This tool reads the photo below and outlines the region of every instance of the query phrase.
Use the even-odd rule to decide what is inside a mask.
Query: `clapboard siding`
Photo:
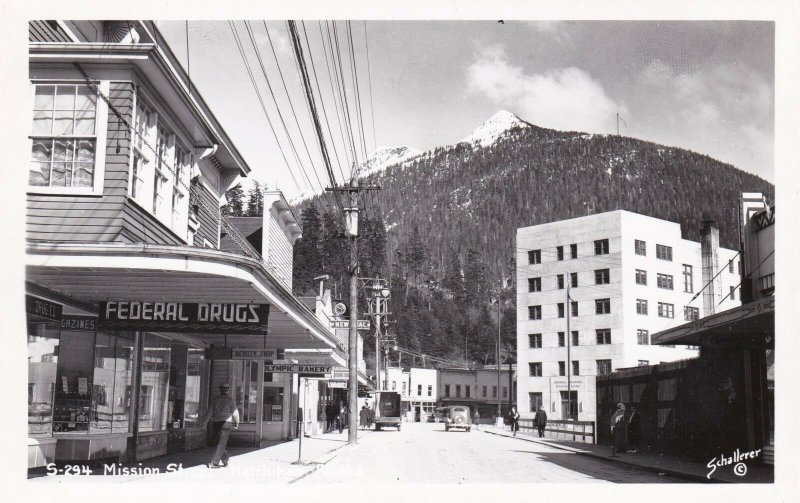
[[[167,244],[172,245],[185,243],[181,240],[163,224],[148,212],[142,209],[131,200],[127,200],[123,208],[123,226],[121,235],[122,241],[133,243],[142,243]]]
[[[70,38],[58,24],[54,21],[32,20],[34,21],[29,21],[29,42],[71,42]]]
[[[215,248],[219,248],[219,224],[220,218],[219,205],[219,201],[215,195],[201,183],[192,183],[190,188],[191,192],[190,198],[191,204],[197,205],[197,216],[200,226],[194,238],[194,246],[204,247],[204,239],[211,243]]]
[[[103,195],[98,197],[31,194],[27,194],[26,217],[27,215],[26,238],[32,241],[43,241],[66,242],[72,241],[91,242],[121,241],[124,210],[127,198],[129,161],[130,155],[130,132],[125,124],[116,114],[109,109],[107,127],[107,142],[105,148],[105,165]],[[128,123],[132,122],[133,87],[131,83],[111,82],[109,96],[111,103]]]

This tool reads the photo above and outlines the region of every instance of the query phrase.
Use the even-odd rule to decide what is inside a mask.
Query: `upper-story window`
[[[536,277],[534,278],[528,278],[529,293],[530,292],[537,292],[541,291],[541,277]]]
[[[656,255],[657,259],[672,261],[672,247],[664,245],[656,244]]]
[[[540,264],[541,262],[541,250],[531,250],[529,251],[528,252],[528,263],[531,264]]]
[[[683,264],[684,289],[684,292],[689,293],[693,293],[693,267],[687,264]]]
[[[129,195],[143,208],[183,238],[186,238],[188,215],[188,186],[194,160],[188,150],[182,146],[176,135],[166,124],[166,119],[153,111],[141,96],[137,95],[136,111],[133,121],[134,138]]]
[[[557,246],[556,251],[557,249],[557,260],[561,261],[564,260],[564,247],[562,246]]]
[[[635,254],[639,255],[646,256],[646,242],[642,240],[635,240]]]
[[[572,259],[577,259],[578,257],[577,248],[577,244],[571,244],[570,247],[570,255]]]
[[[610,269],[600,269],[595,271],[595,284],[610,284]]]
[[[600,255],[609,254],[609,239],[604,239],[602,240],[597,240],[594,242],[595,248],[595,255]]]
[[[105,130],[97,124],[104,125],[107,107],[103,101],[98,102],[97,95],[88,85],[67,83],[33,83],[33,118],[31,130],[31,153],[28,184],[32,192],[102,194],[103,155],[96,155],[105,144]]]
[[[673,276],[665,274],[657,273],[657,284],[658,288],[673,290]]]

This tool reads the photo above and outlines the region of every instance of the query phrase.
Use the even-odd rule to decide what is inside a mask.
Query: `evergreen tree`
[[[227,202],[222,208],[222,213],[227,216],[244,216],[245,210],[244,192],[240,183],[237,183],[237,185],[229,189],[225,194]]]
[[[488,270],[486,264],[481,261],[480,254],[474,250],[468,250],[467,257],[465,263],[464,283],[465,287],[465,295],[469,304],[474,305],[479,305],[489,301]]]
[[[424,243],[421,237],[418,226],[414,225],[407,245],[404,260],[413,279],[414,286],[418,286],[418,278],[427,260],[427,251]]]
[[[262,216],[264,211],[264,197],[263,193],[266,189],[266,186],[262,185],[255,179],[253,186],[248,193],[248,202],[246,216]]]

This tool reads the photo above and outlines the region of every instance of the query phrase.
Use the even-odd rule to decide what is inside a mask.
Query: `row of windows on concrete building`
[[[462,397],[462,385],[458,384],[454,385],[455,395],[451,395],[451,384],[445,384],[444,389],[444,397],[446,398],[453,397],[458,398]],[[464,385],[464,392],[465,390],[464,398],[474,398],[471,393],[472,389],[471,385]],[[481,388],[481,398],[488,398],[488,386],[484,385]],[[497,386],[492,386],[492,394],[491,398],[497,398],[497,394],[498,390]],[[502,386],[502,398],[507,398],[508,392],[507,386]],[[476,391],[479,389],[476,385]]]
[[[604,255],[609,254],[609,239],[595,240],[594,245],[595,255]],[[542,261],[542,250],[540,249],[528,251],[528,264],[540,264]],[[571,259],[578,259],[578,252],[577,243],[569,244],[569,255]],[[561,261],[565,259],[565,246],[556,246],[556,260]]]
[[[596,375],[602,375],[611,373],[611,359],[601,359],[595,360],[596,368]],[[543,377],[542,366],[542,362],[529,362],[529,377]],[[572,361],[571,374],[573,376],[581,376],[580,362],[577,359]],[[558,376],[566,376],[566,361],[558,361]]]
[[[599,269],[594,271],[594,283],[587,283],[580,286],[586,286],[590,284],[598,285],[609,284],[610,282],[610,269]],[[528,278],[528,282],[529,292],[542,292],[542,276]],[[579,277],[577,272],[569,273],[570,288],[579,288]],[[565,288],[565,274],[559,274],[555,276],[556,280],[556,289],[560,290]]]
[[[607,328],[595,329],[595,336],[593,340],[599,345],[607,345],[611,344],[611,330]],[[543,342],[544,338],[542,333],[528,334],[530,349],[539,349],[552,346],[543,346]],[[649,331],[644,329],[637,329],[637,339],[639,345],[650,345]],[[580,330],[571,331],[570,346],[580,346]],[[557,347],[566,347],[566,339],[565,332],[557,332]]]
[[[602,299],[595,299],[595,314],[610,314],[611,311],[610,306],[610,298],[604,298]],[[530,320],[542,320],[542,305],[532,305],[528,307]],[[573,300],[570,305],[571,316],[579,316],[578,302]],[[557,303],[558,314],[558,318],[563,318],[565,315],[565,303]]]

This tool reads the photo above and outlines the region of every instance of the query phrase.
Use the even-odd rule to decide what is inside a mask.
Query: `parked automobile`
[[[438,407],[431,413],[430,413],[427,419],[427,422],[435,422],[433,423],[445,422],[447,417],[447,413],[448,407]]]
[[[447,418],[445,424],[445,430],[448,431],[451,429],[458,428],[463,429],[467,431],[471,431],[471,423],[472,425],[470,408],[466,406],[450,406],[448,410]]]

